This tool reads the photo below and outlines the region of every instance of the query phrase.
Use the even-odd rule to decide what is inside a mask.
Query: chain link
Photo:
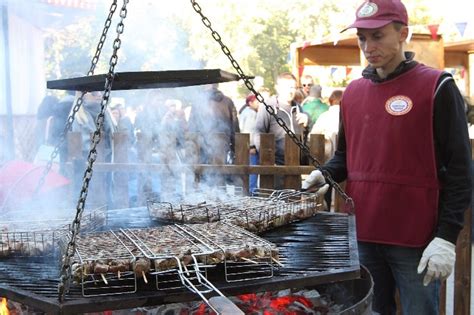
[[[345,201],[346,210],[350,213],[354,213],[354,203],[351,197],[348,196],[340,186],[335,182],[330,174],[326,170],[322,169],[322,165],[315,157],[311,155],[309,147],[299,139],[299,137],[291,130],[288,127],[282,119],[278,117],[273,107],[266,104],[263,97],[259,92],[255,90],[253,85],[249,79],[244,73],[238,62],[234,59],[228,47],[223,42],[221,37],[217,31],[213,29],[212,25],[209,19],[204,15],[200,6],[195,0],[191,0],[194,11],[200,15],[202,22],[210,31],[213,38],[220,46],[222,51],[228,58],[236,71],[244,82],[247,88],[255,95],[257,100],[264,105],[267,112],[275,119],[279,126],[283,128],[285,132],[289,135],[291,139],[310,160],[313,165],[318,169],[320,169],[322,173],[331,186],[340,194]]]
[[[75,241],[80,229],[80,222],[87,197],[89,184],[93,174],[93,165],[97,157],[97,152],[96,148],[101,138],[101,131],[103,126],[105,114],[109,100],[114,78],[114,72],[118,59],[117,53],[121,45],[121,41],[120,36],[123,32],[124,26],[123,22],[127,15],[127,5],[130,0],[124,0],[120,13],[120,20],[117,25],[116,29],[117,35],[113,43],[113,51],[109,61],[109,69],[106,78],[101,104],[101,108],[96,120],[96,129],[93,134],[91,141],[90,150],[87,159],[87,167],[84,173],[82,186],[78,200],[76,210],[76,216],[70,228],[70,237],[62,263],[60,281],[58,289],[60,302],[64,300],[64,296],[67,290],[67,284],[70,280],[71,274],[71,261],[74,255],[76,247]]]
[[[80,108],[83,102],[83,98],[86,92],[82,92],[75,102],[76,102],[66,122],[65,126],[63,130],[59,136],[58,142],[52,152],[49,160],[45,167],[36,187],[33,195],[36,197],[39,193],[39,191],[44,184],[47,175],[50,171],[52,167],[54,161],[58,155],[60,150],[64,145],[66,141],[66,135],[70,130],[76,114]],[[109,29],[112,21],[112,18],[116,10],[117,6],[117,0],[113,0],[113,2],[110,7],[108,16],[105,22],[103,30],[93,58],[92,59],[90,68],[87,74],[89,76],[93,75],[101,53]]]

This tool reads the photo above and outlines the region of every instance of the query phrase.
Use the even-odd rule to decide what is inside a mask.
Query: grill
[[[207,271],[207,279],[226,295],[295,288],[357,278],[360,272],[355,235],[355,220],[353,216],[321,212],[306,220],[292,223],[262,234],[262,238],[277,245],[279,252],[279,260],[283,266],[275,269],[272,277],[241,281],[225,281],[225,264],[220,264]],[[59,303],[57,290],[59,269],[57,261],[46,257],[41,259],[29,260],[14,258],[0,258],[0,276],[2,280],[0,287],[0,295],[49,313],[64,313],[89,312],[159,305],[168,303],[198,300],[196,293],[184,288],[157,290],[156,281],[137,281],[137,290],[133,293],[95,297],[84,297],[81,286],[72,284],[63,302]],[[145,219],[148,210],[144,208],[136,208],[110,211],[108,216],[109,228],[122,224],[121,219],[127,213],[133,213],[133,217],[137,218],[137,223],[127,219],[133,227],[157,226],[157,221]]]

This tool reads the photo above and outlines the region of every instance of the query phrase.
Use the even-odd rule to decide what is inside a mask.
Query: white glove
[[[434,279],[438,278],[442,281],[446,279],[452,272],[454,265],[456,256],[455,251],[455,245],[441,238],[435,237],[430,243],[424,251],[417,270],[420,275],[425,269],[427,266],[427,271],[423,281],[424,286],[426,286]]]
[[[302,185],[302,189],[308,189],[314,186],[317,187],[323,186],[326,182],[326,181],[320,170],[315,170],[310,173],[310,175],[303,181]]]

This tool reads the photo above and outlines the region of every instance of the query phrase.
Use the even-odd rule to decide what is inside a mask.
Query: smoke
[[[140,206],[137,195],[142,193],[138,184],[140,175],[151,179],[151,197],[166,198],[181,198],[189,192],[195,190],[209,190],[212,195],[216,186],[241,183],[226,175],[219,175],[205,166],[196,180],[193,164],[225,164],[229,154],[231,126],[221,119],[214,119],[216,113],[229,110],[223,107],[210,106],[209,93],[201,86],[145,90],[112,91],[111,97],[119,100],[125,108],[122,118],[128,118],[133,125],[129,131],[130,139],[128,157],[130,164],[145,160],[137,148],[137,137],[144,136],[151,138],[150,159],[145,162],[165,164],[163,172],[131,173],[128,183],[131,206]],[[21,66],[21,55],[17,53],[18,42],[8,46],[2,43],[0,51],[0,64],[4,64],[6,51],[17,57],[9,59],[9,65],[17,78],[12,93],[13,120],[15,132],[12,140],[15,144],[16,158],[32,162],[41,144],[51,146],[56,143],[31,143],[37,136],[30,127],[38,124],[36,113],[38,107],[45,95],[54,95],[61,99],[65,92],[44,89],[46,80],[71,77],[73,73],[87,73],[106,19],[110,5],[107,1],[97,2],[93,8],[74,8],[58,4],[49,4],[45,1],[5,1],[0,2],[15,19],[9,19],[7,24],[0,24],[3,39],[5,35],[2,25],[8,25],[18,38],[35,44],[28,50],[29,69],[36,69],[34,73]],[[205,69],[205,62],[193,57],[189,50],[189,24],[183,23],[183,15],[195,14],[188,2],[163,3],[156,1],[131,1],[128,6],[115,72]],[[21,194],[9,190],[10,206],[15,205],[18,211],[30,211],[44,218],[57,217],[59,212],[68,217],[73,215],[81,183],[71,183],[72,196],[61,189],[51,191],[41,198],[19,202]],[[95,74],[107,73],[122,2],[119,1],[116,12],[111,24]],[[0,161],[6,161],[14,155],[8,151],[7,125],[2,123]],[[89,199],[96,191],[99,173],[95,172],[91,184],[86,208],[97,206]],[[115,198],[109,186],[106,192],[108,206],[115,208]],[[108,185],[119,185],[116,174],[106,175]],[[6,85],[2,76],[0,90],[0,100],[4,100]],[[212,136],[216,131],[225,134],[224,139]],[[34,30],[35,39],[28,40],[29,30]],[[18,113],[20,98],[26,110]],[[117,131],[126,131],[122,127],[118,120],[116,125]],[[19,86],[20,82],[27,83],[30,88],[24,89]],[[26,91],[36,91],[36,96],[27,95]],[[64,175],[72,179],[72,174],[62,170]],[[186,136],[187,132],[193,132],[195,137]],[[209,34],[210,45],[215,44]],[[4,113],[5,108],[1,107],[0,114]],[[28,117],[23,116],[27,111]]]

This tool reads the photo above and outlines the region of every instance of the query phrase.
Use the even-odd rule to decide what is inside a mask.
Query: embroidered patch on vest
[[[404,115],[408,113],[412,108],[413,107],[413,103],[411,99],[409,97],[401,95],[397,95],[392,97],[386,101],[385,105],[386,111],[390,114],[395,116]]]
[[[373,15],[377,13],[378,9],[378,5],[372,2],[366,2],[359,10],[357,13],[357,16],[361,18],[368,17]]]

